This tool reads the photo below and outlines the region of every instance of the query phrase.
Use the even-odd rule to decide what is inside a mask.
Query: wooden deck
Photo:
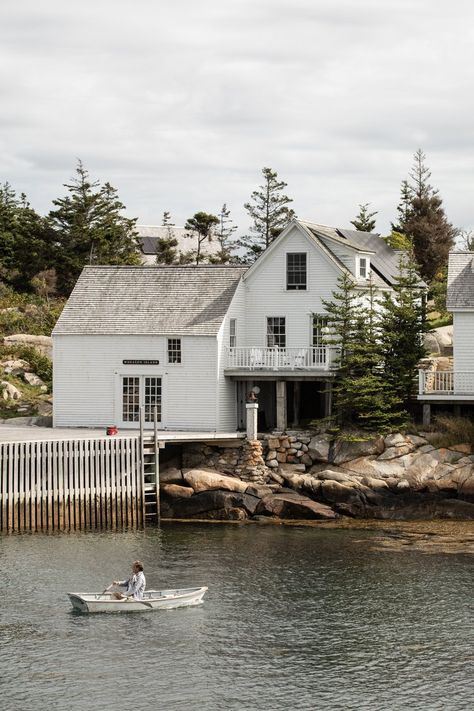
[[[0,428],[0,442],[20,442],[43,441],[82,440],[101,439],[106,436],[105,428],[98,429],[88,428],[46,428],[31,426],[24,426],[20,427],[3,424]],[[158,430],[158,437],[160,442],[179,443],[185,443],[215,441],[224,441],[243,438],[246,434],[242,432],[180,431],[172,431]],[[140,430],[121,430],[113,438],[136,438],[140,437]],[[145,439],[154,437],[152,430],[145,430],[144,435]]]

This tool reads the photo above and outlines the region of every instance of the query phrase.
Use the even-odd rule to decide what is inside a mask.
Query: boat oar
[[[114,586],[113,583],[111,584],[103,591],[102,595],[103,595],[107,592]]]

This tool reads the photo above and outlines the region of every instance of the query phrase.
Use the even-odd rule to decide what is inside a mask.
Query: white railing
[[[238,348],[226,348],[226,369],[267,370],[327,370],[335,368],[338,348],[328,347],[278,348],[240,347]]]
[[[474,395],[474,371],[437,371],[419,370],[419,395],[437,394],[448,395]]]

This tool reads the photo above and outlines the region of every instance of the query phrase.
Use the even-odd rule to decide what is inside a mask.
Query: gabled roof
[[[448,310],[464,308],[470,309],[474,309],[474,252],[450,252],[449,257],[447,291],[447,306]]]
[[[240,266],[224,266],[200,265],[196,266],[91,266],[85,267],[53,331],[54,335],[76,334],[85,335],[216,335],[223,320],[242,275],[247,268]]]
[[[139,241],[141,245],[141,250],[144,255],[156,255],[158,239],[163,238],[167,239],[171,233],[172,237],[176,239],[178,243],[176,248],[180,254],[182,253],[197,249],[197,237],[194,231],[187,230],[183,227],[172,226],[168,227],[159,225],[137,225],[136,230],[139,236]],[[219,244],[215,239],[211,242],[205,240],[202,245],[202,252],[205,254],[216,254],[219,250]]]

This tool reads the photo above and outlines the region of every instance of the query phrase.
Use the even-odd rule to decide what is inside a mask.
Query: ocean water
[[[472,558],[468,555],[385,550],[374,544],[381,532],[249,525],[167,524],[161,528],[138,532],[0,536],[0,710],[11,711],[140,709],[217,711],[232,710],[258,711],[334,709],[384,711],[394,709],[474,709],[473,582]],[[143,560],[149,588],[204,585],[210,587],[202,606],[138,614],[81,615],[72,611],[66,591],[101,591],[115,578],[125,578],[135,557]]]

